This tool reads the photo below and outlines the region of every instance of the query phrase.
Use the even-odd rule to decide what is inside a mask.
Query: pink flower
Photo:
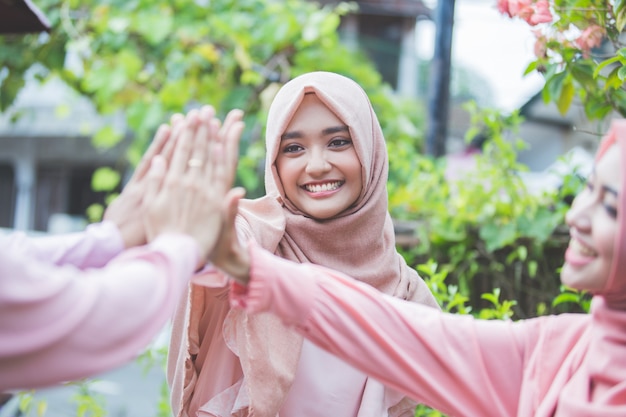
[[[528,13],[532,11],[532,6],[533,0],[509,0],[509,10],[512,16],[522,17]]]
[[[548,0],[538,0],[534,5],[534,12],[527,21],[530,25],[534,26],[541,23],[548,23],[552,21],[553,17],[550,11],[549,4]]]
[[[512,17],[512,16],[509,10],[509,0],[497,0],[497,7],[498,11],[502,14],[506,14],[510,17]]]
[[[539,30],[535,30],[532,32],[536,35],[536,40],[534,46],[534,53],[537,58],[545,58],[547,55],[547,37]]]
[[[547,23],[552,21],[553,17],[550,11],[550,5],[548,0],[497,0],[497,7],[501,14],[506,14],[510,17],[518,17],[524,20],[532,26],[534,26],[540,23]]]
[[[582,50],[586,52],[590,51],[594,47],[600,46],[605,35],[605,29],[602,27],[597,25],[593,25],[586,28],[575,42],[578,47]]]
[[[497,8],[500,13],[508,15],[509,17],[513,17],[518,16],[521,11],[531,6],[533,0],[497,0]]]

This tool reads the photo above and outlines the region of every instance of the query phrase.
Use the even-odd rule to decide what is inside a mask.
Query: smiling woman
[[[267,121],[265,187],[268,195],[256,200],[242,200],[236,226],[239,242],[251,242],[284,259],[327,266],[345,273],[387,295],[436,307],[436,301],[423,281],[396,250],[393,226],[387,208],[387,151],[381,127],[364,90],[349,78],[329,72],[314,72],[297,77],[283,86],[272,103]],[[228,299],[229,277],[214,269],[207,269],[198,275],[176,318],[173,330],[168,374],[172,387],[172,405],[176,416],[210,415],[215,416],[254,416],[361,417],[413,416],[416,403],[308,342],[270,314],[249,316],[241,310],[231,310]],[[213,253],[217,257],[232,258],[230,244]],[[232,275],[238,275],[239,271],[223,269]]]
[[[343,212],[355,203],[363,190],[361,167],[348,127],[314,94],[306,94],[281,138],[280,149],[275,163],[278,175],[283,186],[286,198],[304,215],[321,220],[331,218]]]
[[[271,312],[316,345],[345,360],[359,370],[410,397],[451,416],[464,417],[611,417],[626,416],[626,221],[623,216],[626,205],[626,120],[615,120],[597,155],[594,172],[585,189],[576,199],[567,217],[572,236],[561,274],[562,283],[594,294],[590,314],[561,314],[517,321],[481,320],[471,316],[446,313],[384,295],[342,273],[312,264],[298,264],[281,259],[251,244],[240,259],[247,264],[247,275],[238,276],[231,293],[231,303],[249,313]],[[230,238],[223,234],[221,240]]]
[[[615,174],[620,169],[620,157],[618,147],[612,146],[597,164],[588,180],[586,187],[575,199],[571,209],[567,214],[566,221],[570,228],[571,237],[570,244],[565,254],[565,264],[562,270],[561,279],[564,284],[577,289],[599,291],[607,286],[615,253],[615,243],[618,227],[617,217],[618,197],[618,192],[621,188],[623,179]]]

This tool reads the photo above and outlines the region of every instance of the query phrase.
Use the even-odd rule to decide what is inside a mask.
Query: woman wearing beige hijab
[[[313,263],[334,269],[396,297],[436,307],[436,302],[424,282],[396,251],[392,222],[388,212],[386,187],[388,164],[385,142],[381,128],[367,95],[358,84],[346,77],[326,72],[312,72],[293,79],[278,92],[270,109],[266,134],[265,196],[255,200],[241,200],[237,227],[240,241],[254,240],[256,244],[283,258],[302,263]],[[413,416],[415,402],[388,388],[306,341],[271,315],[248,315],[241,310],[231,310],[228,301],[229,277],[214,268],[207,268],[196,276],[186,299],[181,303],[174,322],[168,362],[168,377],[172,390],[172,406],[175,416],[192,417],[199,416],[314,417],[318,416],[357,417]]]

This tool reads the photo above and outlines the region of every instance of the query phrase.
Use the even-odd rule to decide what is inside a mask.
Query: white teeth
[[[307,191],[316,193],[318,192],[331,191],[337,189],[341,184],[340,180],[335,182],[318,185],[305,185],[305,187],[304,187]]]
[[[583,245],[577,240],[573,239],[571,243],[571,247],[579,253],[584,256],[588,257],[592,257],[597,255],[597,253],[589,248]]]

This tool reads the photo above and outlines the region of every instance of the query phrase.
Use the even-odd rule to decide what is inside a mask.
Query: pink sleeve
[[[100,267],[104,265],[117,255],[124,250],[123,240],[115,224],[111,222],[103,222],[89,225],[84,232],[72,233],[60,235],[50,235],[34,237],[27,237],[23,232],[16,232],[9,235],[1,241],[2,250],[10,250],[14,253],[20,253],[32,259],[52,264],[61,265],[70,264],[79,268]]]
[[[35,261],[19,251],[0,250],[0,392],[7,389],[34,388],[93,375],[123,364],[138,355],[164,326],[173,313],[176,304],[185,290],[197,264],[198,249],[194,240],[186,235],[162,235],[149,245],[128,250],[100,269],[81,270],[71,265],[57,266]]]
[[[478,321],[469,316],[446,314],[432,308],[387,296],[368,286],[337,272],[310,264],[296,264],[277,257],[251,244],[251,281],[249,287],[233,284],[231,288],[231,302],[234,307],[245,308],[250,312],[268,311],[278,315],[286,324],[295,326],[298,331],[313,342],[392,388],[447,414],[461,416],[503,416],[516,414],[523,373],[523,366],[528,356],[523,325],[505,321]]]

